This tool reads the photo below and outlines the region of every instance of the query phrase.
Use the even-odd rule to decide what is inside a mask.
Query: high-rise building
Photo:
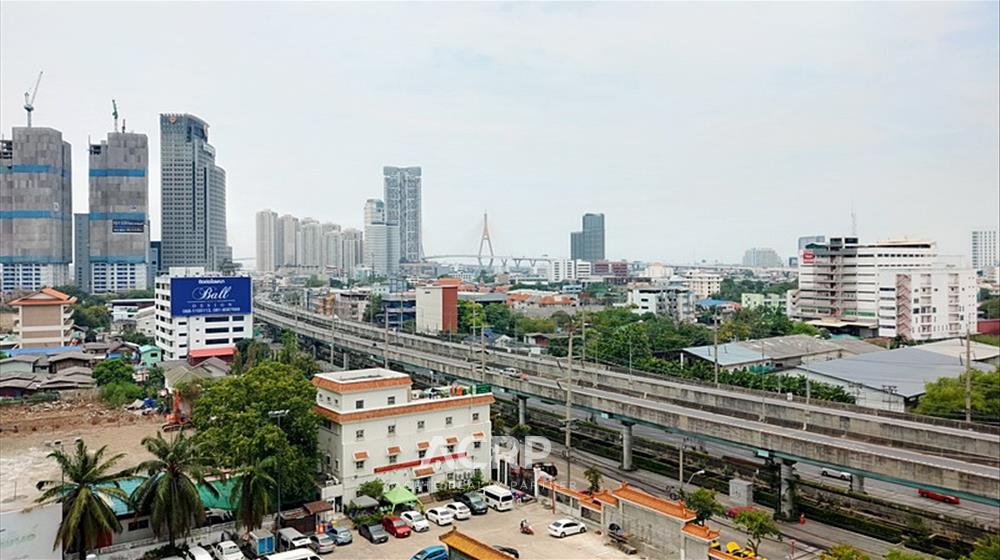
[[[91,272],[89,264],[90,260],[90,245],[89,241],[90,231],[90,215],[87,213],[76,213],[74,216],[74,271],[75,285],[85,292],[91,293]]]
[[[1000,241],[997,230],[978,230],[971,233],[971,261],[973,269],[977,270],[983,270],[1000,265]]]
[[[317,221],[311,218],[306,218],[301,222],[302,246],[301,250],[302,256],[300,264],[303,266],[316,268],[322,266],[324,261],[323,254],[323,226]]]
[[[683,283],[691,292],[696,301],[706,299],[719,292],[721,288],[722,276],[716,273],[700,270],[690,270],[685,273]]]
[[[420,262],[422,255],[422,243],[421,228],[422,221],[421,203],[421,167],[383,167],[384,179],[385,223],[398,226],[399,239],[398,243],[400,259],[404,262]]]
[[[364,224],[366,225],[376,223],[385,223],[385,204],[383,200],[377,199],[367,199],[364,208]]]
[[[365,205],[364,257],[363,262],[373,275],[384,277],[393,277],[398,273],[400,258],[400,244],[399,227],[397,223],[388,221],[387,206],[381,200],[369,199]],[[386,180],[388,186],[388,175]]]
[[[42,127],[13,127],[11,138],[0,140],[0,291],[37,290],[45,286],[63,285],[71,281],[69,266],[73,253],[72,235],[73,225],[71,177],[71,145],[63,140],[61,131]]]
[[[227,244],[226,219],[226,182],[225,171],[217,165],[215,148],[208,142],[208,124],[196,116],[185,114],[160,114],[161,137],[162,259],[161,268],[199,266],[218,271],[226,261],[232,261],[232,250]]]
[[[778,268],[782,267],[783,262],[774,249],[768,248],[750,248],[745,253],[742,262],[742,266],[757,268]]]
[[[276,231],[278,222],[277,213],[268,209],[256,213],[256,265],[257,271],[263,273],[274,272],[276,267],[276,260],[277,242]]]
[[[89,146],[89,263],[76,262],[77,269],[84,268],[89,279],[90,292],[95,293],[111,293],[149,288],[150,284],[149,273],[148,162],[148,140],[146,134],[110,132],[106,140]]]
[[[163,351],[163,360],[177,360],[186,359],[192,355],[203,358],[214,355],[221,349],[232,348],[241,340],[253,337],[252,284],[249,277],[208,275],[202,267],[174,267],[155,279],[155,342]]]
[[[341,260],[342,274],[348,277],[354,277],[356,266],[363,264],[364,249],[365,245],[364,238],[362,231],[351,228],[341,231]]]
[[[300,225],[297,217],[285,214],[278,218],[278,223],[276,229],[276,266],[296,266],[300,263],[297,260],[299,233]]]
[[[149,257],[150,265],[150,278],[153,279],[162,272],[161,265],[162,242],[158,240],[150,241]]]
[[[605,229],[604,214],[587,213],[582,216],[582,230],[571,233],[570,244],[571,260],[584,260],[593,262],[605,259]]]

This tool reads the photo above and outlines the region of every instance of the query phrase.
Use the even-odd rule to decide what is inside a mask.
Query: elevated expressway
[[[791,492],[785,492],[794,462],[833,467],[857,475],[914,487],[927,488],[992,505],[1000,505],[1000,472],[995,463],[1000,453],[1000,435],[935,424],[895,417],[882,417],[856,409],[843,410],[758,394],[624,374],[591,367],[573,368],[572,406],[623,422],[623,452],[630,455],[631,425],[640,424],[719,444],[753,449],[761,456],[773,458],[782,465],[782,501],[791,507]],[[482,353],[469,346],[418,336],[387,332],[373,325],[340,320],[258,299],[254,310],[258,320],[350,352],[388,357],[389,361],[475,382],[487,383],[522,398],[539,398],[553,403],[566,399],[565,364],[550,358],[531,358],[499,352]],[[493,365],[515,367],[525,375],[511,377],[480,366],[484,360]]]

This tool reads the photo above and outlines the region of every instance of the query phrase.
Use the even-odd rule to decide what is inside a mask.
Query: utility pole
[[[281,488],[281,468],[278,469],[277,488],[277,508],[275,524],[276,530],[281,528],[281,509],[282,505]],[[276,418],[279,429],[281,431],[282,419],[289,413],[289,409],[284,409],[280,410],[276,410],[268,411],[269,418]]]
[[[714,347],[714,381],[716,388],[719,388],[719,366],[718,343],[718,331],[719,327],[718,316],[718,305],[714,309],[713,319],[714,325],[713,335],[714,341],[713,343]]]
[[[971,422],[971,380],[972,376],[971,357],[971,338],[970,331],[967,329],[966,342],[966,353],[965,394],[965,422]]]
[[[571,402],[572,394],[573,348],[574,327],[571,322],[569,335],[568,350],[568,364],[566,378],[565,422],[565,436],[566,464],[566,487],[571,488],[571,458],[572,444],[571,440],[572,434],[571,428],[572,416]]]
[[[486,324],[485,323],[485,309],[484,314],[483,320],[480,326],[480,348],[481,366],[481,370],[485,381],[486,367],[485,337],[484,332]]]
[[[389,360],[388,356],[389,344],[389,316],[388,303],[383,300],[384,330],[384,347],[383,366],[385,369],[389,369]]]

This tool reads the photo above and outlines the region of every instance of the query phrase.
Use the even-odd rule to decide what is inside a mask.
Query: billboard
[[[244,315],[252,313],[252,290],[250,277],[183,277],[181,278],[171,278],[171,312],[173,316],[230,315]]]
[[[810,264],[814,263],[815,259],[815,252],[807,250],[802,252],[801,262],[805,264]]]
[[[127,219],[116,219],[118,218],[112,220],[112,233],[143,233],[145,230],[145,220]]]

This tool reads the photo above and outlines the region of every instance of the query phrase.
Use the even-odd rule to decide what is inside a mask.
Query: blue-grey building
[[[232,261],[232,250],[227,244],[226,215],[226,172],[216,164],[216,149],[209,143],[207,123],[196,116],[185,114],[160,114],[161,150],[162,249],[160,266],[163,271],[173,267],[203,267],[211,271],[220,271],[224,263]]]
[[[399,262],[414,263],[422,261],[422,167],[383,167],[384,183],[384,223],[389,226],[394,225],[398,226],[399,241],[398,246]]]
[[[71,175],[71,145],[63,140],[61,131],[42,127],[14,127],[10,139],[0,140],[0,291],[35,290],[45,286],[63,285],[71,281],[69,269],[73,251],[72,240],[73,221]]]
[[[582,230],[571,233],[570,253],[573,260],[583,260],[591,262],[605,260],[605,225],[603,213],[588,213],[583,215],[582,222]]]

